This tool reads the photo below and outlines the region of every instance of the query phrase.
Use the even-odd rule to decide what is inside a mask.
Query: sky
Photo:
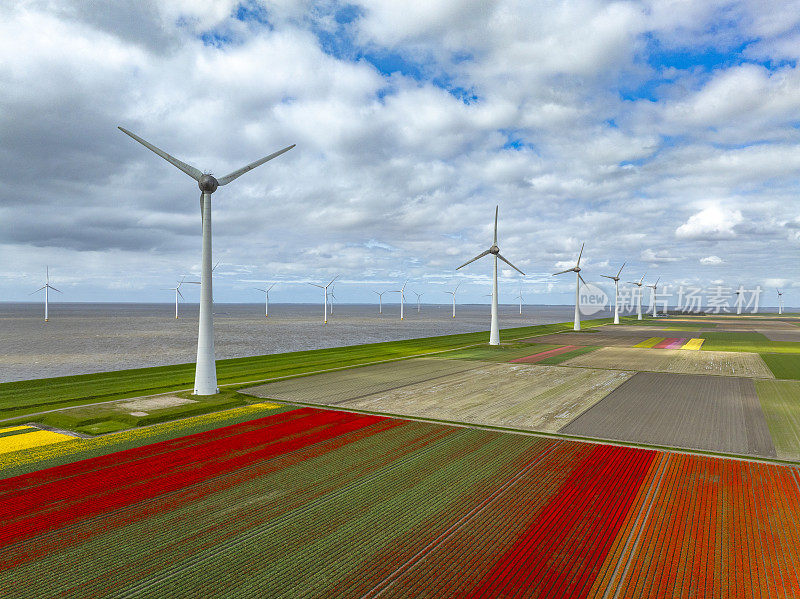
[[[219,176],[293,143],[295,148],[213,194],[214,296],[220,302],[258,302],[263,281],[276,282],[271,301],[317,302],[319,290],[309,285],[340,276],[335,295],[340,302],[374,302],[373,290],[398,289],[404,280],[428,302],[447,303],[445,291],[460,281],[459,302],[487,302],[492,264],[486,257],[457,272],[456,267],[491,246],[494,209],[499,205],[499,245],[503,255],[528,275],[523,278],[501,263],[501,302],[513,303],[521,283],[525,303],[568,304],[574,299],[574,276],[551,274],[572,266],[583,243],[583,278],[611,290],[605,278],[626,263],[622,279],[690,286],[765,287],[762,304],[775,305],[775,287],[783,289],[786,305],[800,306],[797,257],[800,244],[800,0],[720,1],[647,0],[642,2],[425,0],[345,2],[189,0],[112,2],[0,1],[0,301],[36,301],[48,265],[58,301],[171,301],[177,279],[199,277],[201,231],[197,183],[117,130],[119,124],[189,164]],[[198,286],[189,286],[186,301],[199,301]]]

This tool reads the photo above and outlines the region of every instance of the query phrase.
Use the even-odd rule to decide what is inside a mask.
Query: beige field
[[[627,370],[695,374],[764,378],[774,378],[774,376],[758,354],[752,353],[705,351],[692,351],[668,349],[618,348],[607,347],[562,362],[562,366],[570,366],[594,368],[623,368]]]
[[[259,397],[326,405],[383,413],[413,416],[452,421],[555,432],[600,400],[634,374],[626,371],[468,361],[428,359],[420,359],[365,367],[333,373],[327,373],[264,385],[242,391]],[[410,383],[409,371],[419,379]],[[460,364],[461,371],[453,371]]]

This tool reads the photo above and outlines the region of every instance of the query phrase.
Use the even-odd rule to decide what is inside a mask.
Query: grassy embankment
[[[44,417],[30,417],[31,414],[63,408],[190,389],[193,384],[195,364],[190,364],[137,369],[5,383],[0,383],[0,417],[5,427],[20,422],[41,421]],[[241,358],[217,361],[218,383],[234,391],[248,383],[283,377],[299,376],[315,372],[403,358],[486,343],[487,332],[478,332],[353,346]],[[502,330],[501,340],[506,341],[562,331],[571,327],[573,323],[560,323]],[[588,327],[608,323],[611,319],[598,319],[584,322]],[[168,416],[172,418],[183,416],[182,411],[177,409]],[[211,401],[220,396],[212,396],[202,401]]]

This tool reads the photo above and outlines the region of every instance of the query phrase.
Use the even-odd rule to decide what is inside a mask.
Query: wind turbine
[[[656,302],[656,298],[658,282],[660,281],[660,277],[658,277],[656,282],[652,285],[645,285],[652,289],[651,295],[653,306],[653,312],[652,316],[655,318],[657,317],[656,308],[657,304]]]
[[[265,317],[268,317],[269,297],[269,292],[276,284],[277,283],[273,283],[273,284],[266,288],[267,289],[259,288],[254,288],[265,293]]]
[[[457,270],[489,254],[493,255],[493,294],[491,308],[490,345],[500,345],[499,333],[498,312],[498,278],[497,271],[498,267],[497,262],[498,258],[519,272],[524,276],[524,273],[512,264],[499,253],[499,248],[497,244],[497,226],[499,207],[497,205],[495,215],[493,245],[490,248],[457,268]]]
[[[628,283],[638,286],[637,295],[637,319],[642,320],[641,304],[642,294],[642,290],[641,288],[643,284],[643,280],[647,273],[644,273],[639,282],[635,282],[629,281]]]
[[[417,312],[420,313],[420,299],[423,294],[424,296],[424,291],[423,293],[413,292],[417,297]]]
[[[743,293],[744,289],[740,283],[739,286],[735,293],[737,297],[736,301],[737,315],[741,315],[742,311],[742,305]]]
[[[332,285],[329,293],[331,298],[330,307],[330,311],[331,317],[334,313],[334,304],[333,300],[335,300],[334,288]]]
[[[175,291],[175,318],[177,319],[179,318],[178,307],[179,298],[184,299],[180,290],[181,285],[184,283],[185,275],[178,283],[175,288],[168,288],[165,290],[171,290]]]
[[[579,295],[580,285],[581,282],[585,283],[580,274],[581,269],[579,265],[585,243],[583,243],[575,267],[554,274],[554,276],[571,272],[576,272],[576,278],[575,306],[574,315],[574,330],[577,331],[581,330],[580,311],[580,299]]]
[[[780,316],[783,312],[782,292],[778,289],[776,289],[778,296],[778,313]]]
[[[336,275],[328,284],[324,285],[320,285],[312,283],[308,283],[311,285],[323,289],[324,295],[324,308],[323,325],[327,324],[327,318],[328,312],[327,308],[328,288],[338,277],[340,275]]]
[[[614,320],[613,324],[619,324],[618,301],[619,298],[618,285],[620,278],[619,276],[626,263],[623,263],[616,276],[602,275],[600,276],[614,280],[615,284],[615,297],[614,316]]]
[[[452,310],[452,317],[455,318],[456,314],[456,294],[457,290],[461,284],[461,282],[459,282],[456,286],[453,291],[445,291],[445,293],[451,294],[453,299]]]
[[[522,290],[522,283],[520,279],[520,285],[518,294],[517,299],[519,299],[519,314],[522,315],[522,305],[523,301]]]
[[[195,180],[201,191],[200,203],[202,232],[202,250],[201,291],[194,395],[212,395],[218,392],[216,372],[213,323],[212,262],[211,197],[218,187],[226,185],[247,172],[277,157],[296,146],[293,144],[247,165],[219,179],[179,160],[163,151],[122,127],[117,128]]]
[[[400,319],[403,320],[404,316],[404,293],[405,287],[407,283],[407,279],[402,285],[401,289],[397,290],[391,290],[388,292],[395,292],[400,293]]]
[[[377,294],[379,298],[379,314],[382,314],[382,295],[388,292],[386,291],[381,292],[375,291],[372,292],[376,294]]]
[[[30,293],[29,295],[36,293],[44,288],[45,294],[45,306],[44,319],[46,323],[49,319],[49,290],[51,289],[57,292],[62,293],[62,292],[49,284],[49,267],[46,267],[46,284],[35,291]]]

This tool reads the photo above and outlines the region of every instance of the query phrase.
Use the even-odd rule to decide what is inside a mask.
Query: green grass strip
[[[800,342],[790,342],[772,341],[762,334],[754,332],[708,332],[703,334],[705,341],[701,350],[712,351],[727,351],[761,353],[790,353],[800,354]]]
[[[558,355],[551,356],[539,362],[540,365],[556,365],[575,357],[597,350],[601,346],[586,346]]]
[[[800,354],[795,354],[760,353],[761,357],[777,379],[787,379],[800,380]]]
[[[786,381],[755,380],[755,387],[779,458],[787,459],[800,460],[800,382]]]

